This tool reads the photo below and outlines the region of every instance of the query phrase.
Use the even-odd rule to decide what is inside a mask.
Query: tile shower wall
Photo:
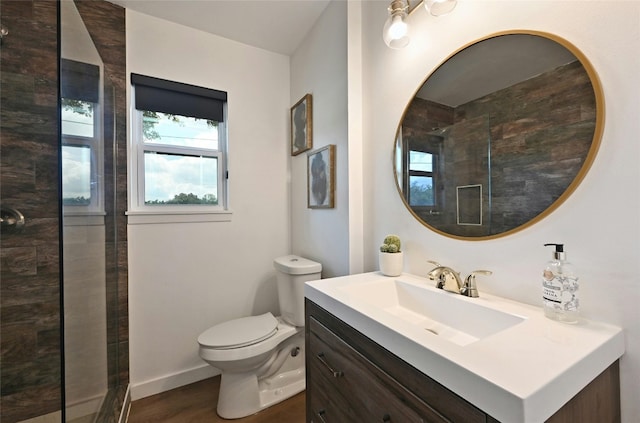
[[[455,123],[462,122],[481,117],[488,109],[490,116],[492,203],[491,233],[499,233],[530,220],[545,210],[550,202],[560,197],[581,169],[583,162],[575,157],[586,157],[592,143],[595,128],[596,104],[590,79],[580,62],[576,61],[456,108]],[[473,169],[474,158],[459,153],[453,167]],[[481,167],[486,168],[486,152],[484,162]],[[519,199],[515,208],[513,200]]]
[[[0,238],[1,273],[0,278],[1,380],[0,421],[10,423],[59,410],[61,405],[60,283],[58,161],[58,114],[57,5],[55,0],[31,1],[3,1],[0,10],[0,22],[10,33],[4,37],[0,51],[0,84],[1,95],[0,160],[1,170],[0,189],[2,205],[15,207],[25,215],[26,225],[23,232],[18,234],[2,234]]]

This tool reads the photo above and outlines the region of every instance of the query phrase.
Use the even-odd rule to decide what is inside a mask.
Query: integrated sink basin
[[[367,283],[350,285],[339,288],[345,293],[351,296],[357,301],[364,302],[395,318],[426,331],[430,334],[461,346],[467,345],[523,322],[524,317],[479,305],[475,299],[466,297],[424,285],[419,285],[397,278],[383,278]]]
[[[305,282],[305,297],[329,312],[393,354],[463,398],[499,421],[525,423],[543,422],[624,354],[624,338],[622,329],[608,324],[584,320],[572,326],[546,319],[541,308],[485,293],[480,285],[478,298],[471,298],[438,289],[427,278],[404,273],[397,277],[385,277],[378,271],[341,277]]]

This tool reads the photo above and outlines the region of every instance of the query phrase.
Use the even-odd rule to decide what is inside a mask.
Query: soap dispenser
[[[578,320],[578,312],[579,304],[577,293],[579,287],[578,278],[575,273],[571,264],[566,259],[563,244],[557,244],[549,243],[544,246],[555,246],[552,260],[548,262],[544,270],[542,282],[544,315],[548,318],[565,323],[576,323]]]

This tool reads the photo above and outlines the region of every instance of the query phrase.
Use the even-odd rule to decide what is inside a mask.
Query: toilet
[[[233,419],[248,416],[293,396],[305,389],[304,353],[305,349],[304,314],[304,282],[321,279],[321,264],[295,255],[289,255],[274,259],[274,266],[277,271],[277,284],[280,316],[275,316],[270,312],[257,316],[243,317],[218,324],[206,330],[198,337],[199,355],[205,361],[222,372],[217,409],[218,416],[227,419]]]

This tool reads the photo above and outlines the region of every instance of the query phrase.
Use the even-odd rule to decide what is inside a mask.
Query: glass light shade
[[[391,48],[397,49],[405,47],[409,43],[410,39],[408,33],[408,25],[404,20],[406,13],[395,13],[388,17],[383,28],[383,37],[385,44]]]
[[[425,7],[430,14],[434,16],[439,16],[444,15],[450,12],[454,9],[457,4],[457,0],[424,0]]]

